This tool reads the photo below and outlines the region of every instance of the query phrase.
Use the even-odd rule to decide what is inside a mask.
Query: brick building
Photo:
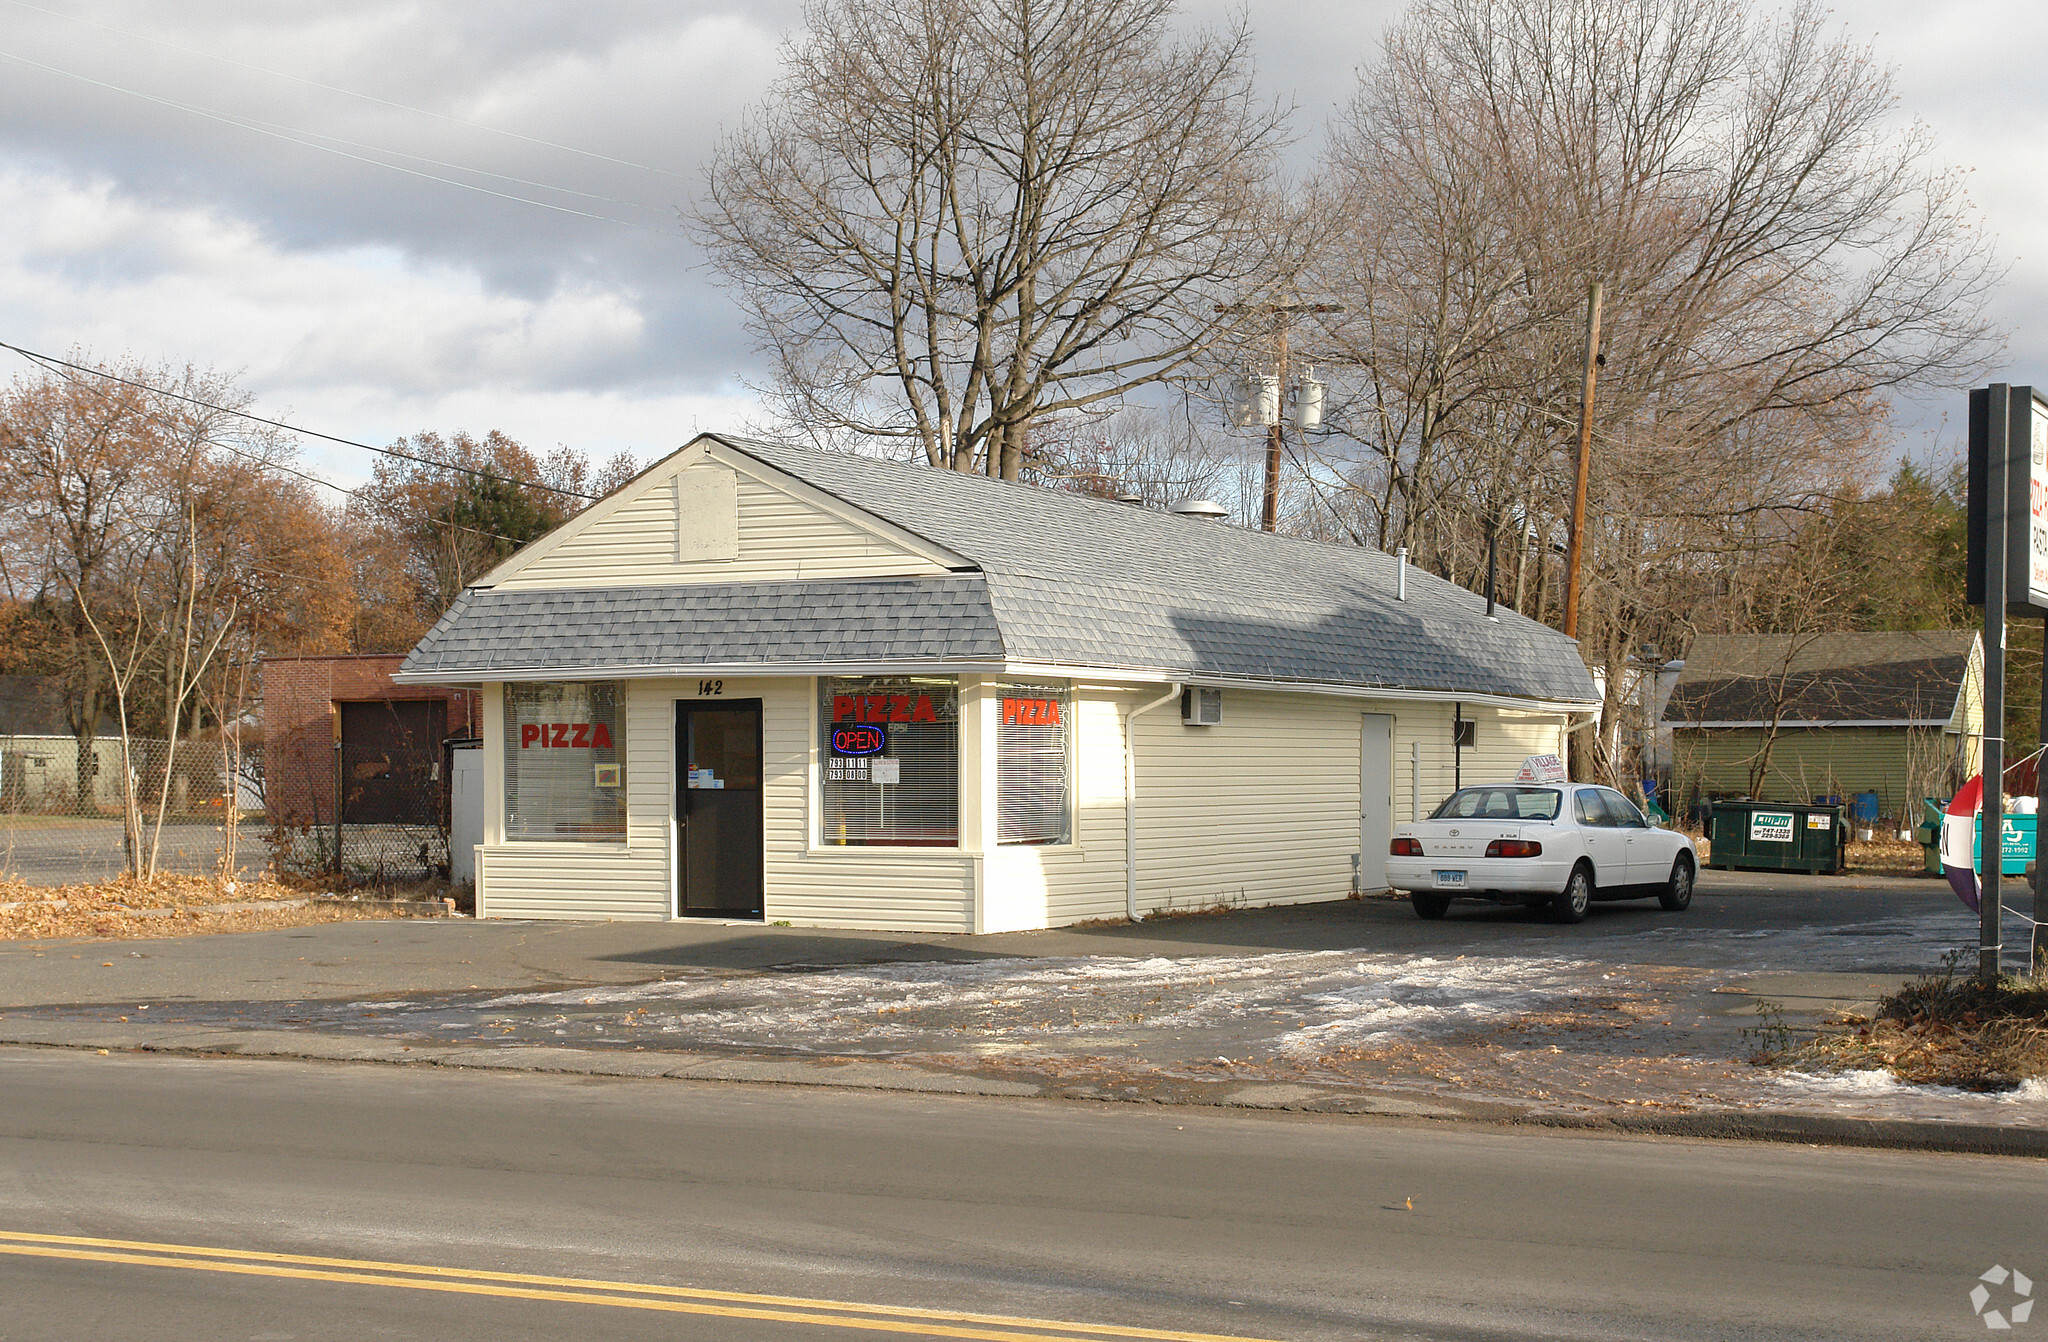
[[[439,780],[443,741],[472,734],[476,691],[459,687],[396,685],[391,678],[404,659],[402,654],[266,657],[262,663],[266,811],[273,822],[293,825],[333,823],[337,775],[346,775],[352,819],[380,823],[381,795],[399,780],[427,775]]]

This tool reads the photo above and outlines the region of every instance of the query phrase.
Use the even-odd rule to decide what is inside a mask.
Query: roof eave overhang
[[[1210,688],[1230,688],[1284,692],[1324,694],[1356,698],[1409,702],[1474,704],[1524,712],[1552,714],[1597,713],[1602,705],[1598,699],[1578,700],[1519,696],[1511,694],[1279,677],[1234,676],[1197,672],[1012,662],[1006,669],[1009,674],[1082,678],[1139,685],[1174,683]]]
[[[1000,660],[954,659],[878,661],[865,659],[856,661],[639,663],[569,667],[527,666],[498,666],[394,673],[392,680],[399,684],[434,685],[472,685],[477,683],[684,678],[689,677],[764,677],[825,675],[998,674],[1006,669]]]
[[[1665,726],[1674,730],[1715,729],[1767,729],[1773,726],[1782,729],[1902,728],[1947,728],[1951,721],[1946,718],[1903,719],[1782,720],[1774,724],[1765,720],[1713,720],[1709,721],[1667,720]]]
[[[939,659],[923,661],[707,662],[659,664],[640,663],[578,667],[487,667],[394,673],[392,679],[399,684],[434,685],[472,685],[483,682],[652,679],[659,678],[840,675],[963,674],[1072,678],[1138,686],[1172,683],[1202,687],[1314,694],[1384,701],[1475,705],[1528,713],[1573,715],[1598,713],[1600,701],[1528,697],[1509,694],[1276,677],[1234,676],[1164,670],[1033,663],[983,659]]]

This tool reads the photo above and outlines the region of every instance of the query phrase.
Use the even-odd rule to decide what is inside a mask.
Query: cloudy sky
[[[0,340],[48,352],[195,364],[237,373],[264,412],[334,434],[379,443],[422,429],[501,429],[537,447],[569,443],[600,459],[622,448],[648,460],[702,428],[734,427],[757,412],[743,381],[758,370],[735,308],[705,274],[675,220],[716,135],[766,92],[799,0],[494,0],[488,4],[399,0],[179,0],[0,0]],[[2014,332],[2008,372],[2013,381],[2048,380],[2048,103],[2048,78],[2023,58],[2048,46],[2048,8],[2024,0],[1842,1],[1834,16],[1897,71],[1901,116],[1930,124],[1948,161],[1974,170],[1973,193],[2012,268],[1996,314]],[[1264,86],[1295,105],[1307,148],[1399,4],[1392,0],[1268,2],[1253,8]],[[1962,393],[1955,388],[1903,409],[1902,442],[1920,453],[1954,444]],[[366,474],[365,454],[308,445],[309,459],[343,482]],[[1189,21],[1215,22],[1235,8],[1218,0],[1193,0]]]

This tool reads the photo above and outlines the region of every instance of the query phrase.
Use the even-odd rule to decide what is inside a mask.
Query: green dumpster
[[[1710,845],[1708,867],[1719,869],[1794,871],[1818,874],[1837,874],[1846,868],[1847,827],[1843,805],[1784,804],[1743,800],[1714,802],[1709,831]]]
[[[2027,864],[2034,859],[2037,819],[2036,815],[2007,814],[2002,817],[2001,872],[2007,877],[2023,875]],[[1974,828],[1972,860],[1980,874],[1984,869],[1982,834],[1984,819],[1980,811]]]

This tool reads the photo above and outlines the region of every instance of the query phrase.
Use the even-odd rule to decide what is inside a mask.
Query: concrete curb
[[[1522,1125],[1571,1130],[1611,1131],[1630,1134],[2028,1157],[2048,1159],[2048,1129],[1916,1120],[1875,1119],[1769,1112],[1716,1111],[1673,1115],[1631,1114],[1580,1117],[1530,1114],[1516,1121]]]
[[[533,1045],[482,1048],[278,1030],[210,1030],[187,1027],[16,1020],[0,1024],[0,1046],[445,1067],[478,1070],[808,1086],[949,1095],[1139,1103],[1466,1122],[1525,1129],[1788,1143],[2026,1157],[2048,1159],[2048,1130],[1917,1120],[1863,1119],[1779,1112],[1721,1111],[1674,1114],[1557,1115],[1503,1102],[1338,1090],[1290,1083],[1231,1080],[1116,1085],[1016,1080],[928,1070],[908,1063],[876,1059],[589,1050]]]

